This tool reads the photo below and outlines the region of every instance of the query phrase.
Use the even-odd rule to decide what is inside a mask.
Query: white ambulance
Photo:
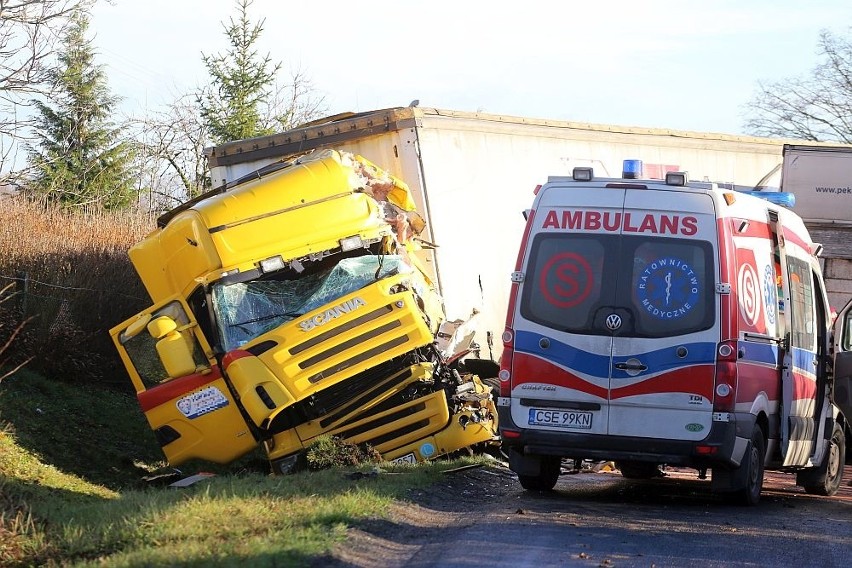
[[[549,490],[555,487],[563,459],[613,460],[626,478],[650,478],[661,474],[661,465],[696,468],[703,479],[710,468],[712,490],[734,493],[741,502],[754,505],[759,500],[765,467],[797,473],[797,482],[809,492],[831,496],[839,489],[845,456],[844,417],[834,403],[829,308],[817,254],[820,247],[812,242],[801,219],[781,204],[709,183],[689,182],[685,172],[668,172],[665,181],[637,179],[635,161],[626,161],[623,179],[595,179],[592,168],[575,168],[572,177],[552,177],[535,192],[512,281],[500,374],[499,422],[503,448],[524,489]],[[753,192],[782,203],[792,197],[784,193]]]

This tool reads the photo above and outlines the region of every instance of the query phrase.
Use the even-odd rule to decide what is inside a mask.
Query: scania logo
[[[616,314],[610,314],[605,321],[606,325],[609,330],[614,331],[620,328],[622,324],[622,321],[620,316]]]
[[[331,308],[319,313],[303,321],[299,322],[299,327],[304,331],[310,331],[316,327],[324,325],[332,320],[366,305],[365,301],[359,297],[355,297],[340,304],[336,305]]]

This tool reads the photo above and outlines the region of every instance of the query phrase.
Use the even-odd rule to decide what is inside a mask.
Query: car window
[[[564,332],[608,335],[612,333],[605,325],[606,316],[612,313],[620,315],[625,324],[617,331],[620,336],[655,337],[685,334],[711,327],[715,320],[715,283],[712,245],[706,241],[638,236],[577,234],[573,233],[547,233],[536,236],[532,244],[524,284],[520,308],[522,316],[532,321]]]

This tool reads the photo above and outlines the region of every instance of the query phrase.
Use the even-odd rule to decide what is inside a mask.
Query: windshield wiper
[[[271,319],[283,317],[287,317],[294,318],[303,315],[303,313],[298,311],[289,312],[269,314],[252,319],[234,323],[230,324],[229,323],[229,327],[238,327],[253,323],[264,321]]]

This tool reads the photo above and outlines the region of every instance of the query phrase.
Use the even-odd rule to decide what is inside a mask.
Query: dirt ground
[[[554,493],[523,492],[514,474],[497,461],[492,465],[446,473],[442,481],[426,489],[412,490],[408,500],[395,504],[388,519],[370,520],[350,529],[347,540],[313,565],[317,567],[467,566],[472,565],[514,566],[513,553],[530,565],[651,566],[682,565],[686,557],[705,566],[774,565],[771,555],[790,560],[801,554],[802,540],[825,538],[825,516],[849,519],[852,512],[852,466],[846,466],[843,485],[838,495],[832,498],[809,496],[795,484],[793,475],[766,472],[761,503],[755,508],[732,505],[724,496],[711,494],[708,481],[701,481],[694,470],[667,469],[663,479],[631,482],[605,465],[601,471],[584,470],[574,474],[564,469]],[[852,544],[852,523],[845,521],[843,529],[818,564],[822,566],[843,565]],[[754,558],[742,564],[732,563],[724,551],[743,543],[729,544],[729,538],[749,538],[746,547],[754,551]],[[696,522],[704,523],[717,541],[711,550],[700,550],[690,543]],[[796,532],[791,540],[783,536],[785,530]],[[765,532],[761,523],[772,524],[772,532]],[[616,532],[621,544],[608,542]],[[596,533],[582,532],[594,524]],[[556,540],[563,546],[548,550]],[[816,566],[810,556],[802,562]],[[783,549],[790,540],[790,551]]]

